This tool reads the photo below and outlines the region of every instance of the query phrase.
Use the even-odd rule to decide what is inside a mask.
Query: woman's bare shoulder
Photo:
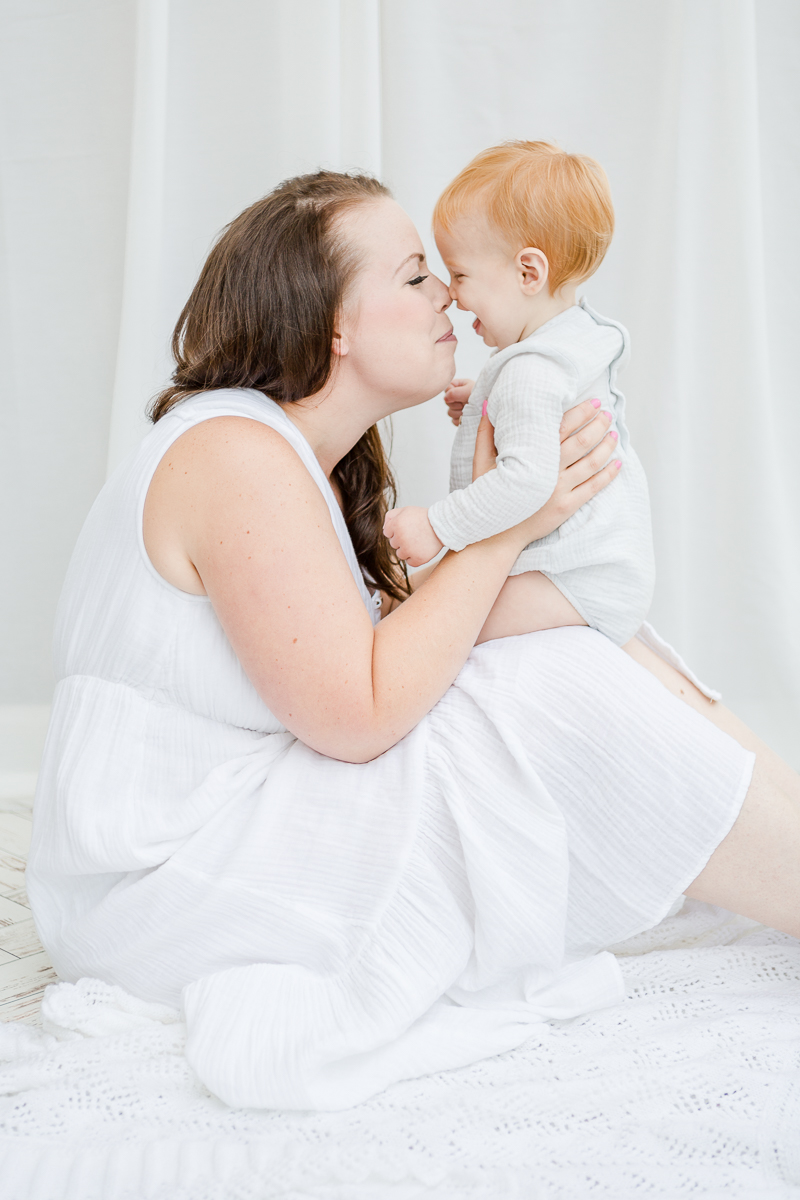
[[[335,529],[326,497],[294,449],[277,431],[247,419],[225,417],[207,421],[187,432],[162,461],[148,496],[146,546],[155,567],[175,587],[208,597],[236,656],[265,704],[288,729],[323,753],[337,750],[346,740],[347,729],[361,729],[371,718],[373,703],[371,676],[373,627]]]
[[[192,426],[175,441],[157,468],[156,474],[169,472],[171,462],[177,460],[187,473],[191,470],[191,464],[194,459],[207,467],[215,465],[222,469],[252,461],[257,465],[266,457],[271,461],[284,461],[289,467],[293,464],[307,474],[298,455],[285,436],[270,426],[256,419],[238,415],[213,416]]]
[[[295,525],[302,511],[328,509],[318,487],[294,448],[279,432],[258,420],[235,415],[212,417],[191,427],[174,442],[156,468],[146,496],[143,524],[143,536],[148,556],[159,574],[175,587],[193,594],[207,594],[196,564],[197,556],[212,532],[234,535],[242,521],[264,528],[268,515],[272,523]],[[299,506],[291,505],[294,515],[285,513],[288,498],[301,502]]]

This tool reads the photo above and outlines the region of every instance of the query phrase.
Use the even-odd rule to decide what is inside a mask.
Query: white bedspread
[[[520,1049],[463,1069],[398,1084],[356,1108],[333,1113],[288,1113],[228,1108],[199,1085],[183,1055],[184,1027],[177,1011],[140,1001],[97,981],[54,985],[43,1004],[45,1032],[14,1024],[0,1026],[0,1194],[4,1200],[361,1200],[560,1200],[567,1197],[755,1197],[773,1200],[800,1196],[800,944],[708,905],[687,902],[680,913],[618,948],[627,984],[627,1003],[567,1022],[548,1022]]]

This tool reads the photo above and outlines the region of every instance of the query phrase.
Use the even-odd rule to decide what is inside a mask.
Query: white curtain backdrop
[[[417,223],[436,263],[428,219],[438,191],[477,150],[508,137],[546,138],[599,158],[610,175],[619,228],[606,262],[585,290],[593,305],[630,327],[634,358],[625,379],[633,437],[650,477],[659,575],[653,622],[761,735],[800,767],[800,486],[795,468],[800,442],[793,350],[799,318],[797,213],[800,202],[800,5],[790,0],[389,0],[0,0],[2,282],[0,288],[2,655],[0,703],[34,705],[49,700],[51,627],[60,584],[78,530],[107,473],[144,432],[144,404],[168,375],[171,328],[214,236],[242,208],[288,175],[324,166],[380,173]],[[452,431],[439,400],[394,420],[393,455],[404,500],[427,504],[445,490]],[[460,373],[477,373],[486,352],[458,313]]]

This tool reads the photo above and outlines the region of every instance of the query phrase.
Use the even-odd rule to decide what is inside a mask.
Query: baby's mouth
[[[472,327],[478,336],[483,336],[484,332],[480,319],[476,317],[472,325]]]

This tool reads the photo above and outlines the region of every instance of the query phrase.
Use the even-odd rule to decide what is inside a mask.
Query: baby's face
[[[520,288],[518,268],[510,251],[491,236],[491,232],[482,220],[463,218],[449,232],[437,227],[434,232],[436,242],[443,260],[450,274],[450,294],[459,309],[472,311],[476,318],[472,326],[487,346],[503,348],[515,343],[524,335],[528,313],[524,297]]]

